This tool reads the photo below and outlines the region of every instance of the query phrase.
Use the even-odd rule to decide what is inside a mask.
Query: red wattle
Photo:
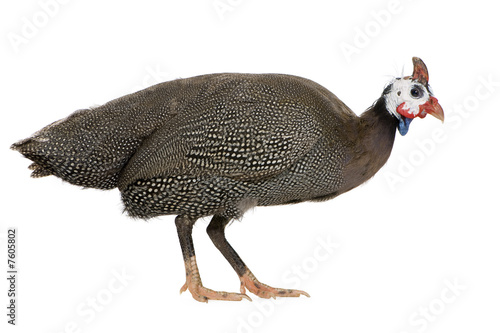
[[[419,115],[412,114],[414,113],[409,113],[410,109],[410,108],[406,106],[406,101],[398,106],[396,111],[403,116],[407,118],[411,118],[412,119]]]

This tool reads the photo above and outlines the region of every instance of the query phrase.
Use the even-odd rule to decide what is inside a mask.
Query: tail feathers
[[[22,140],[12,145],[11,149],[18,151],[25,157],[33,162],[28,168],[32,170],[31,177],[36,178],[44,177],[53,175],[75,185],[88,188],[107,189],[115,189],[121,171],[139,145],[139,140],[121,138],[117,136],[108,140],[97,138],[89,139],[85,137],[60,137],[40,135],[35,136]]]
[[[30,149],[30,143],[31,145],[34,140],[30,137],[19,141],[13,144],[12,144],[10,148],[13,150],[19,151],[22,154],[29,151]]]
[[[67,117],[54,122],[36,132],[31,136],[12,145],[11,149],[16,150],[34,163],[29,167],[33,171],[31,176],[36,178],[53,175],[75,185],[87,188],[106,189],[116,188],[122,170],[139,147],[141,143],[156,127],[151,122],[152,115],[130,106],[138,103],[129,103],[125,100],[111,102],[97,108],[85,109],[76,111]]]
[[[42,165],[36,163],[32,163],[28,168],[29,170],[33,170],[32,174],[31,175],[32,178],[39,178],[49,176],[54,174],[52,170],[50,170],[50,168],[42,166]]]
[[[37,178],[54,175],[54,172],[52,171],[50,166],[45,164],[41,158],[40,160],[39,153],[40,150],[39,145],[46,140],[37,138],[29,137],[31,138],[24,139],[16,143],[12,144],[10,148],[19,152],[24,156],[31,160],[35,162],[29,165],[28,169],[33,171],[30,177]]]

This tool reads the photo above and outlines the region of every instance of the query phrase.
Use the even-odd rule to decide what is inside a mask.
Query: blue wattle
[[[407,118],[403,116],[402,115],[400,121],[399,119],[398,129],[399,131],[402,136],[406,135],[409,129],[409,126],[413,118]]]

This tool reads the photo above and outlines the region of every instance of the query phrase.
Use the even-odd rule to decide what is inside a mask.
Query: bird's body
[[[382,139],[384,152],[378,152],[376,156],[364,156],[369,160],[382,159],[370,170],[361,170],[355,161],[359,129],[364,119],[358,117],[334,95],[310,80],[287,75],[216,74],[175,81],[175,88],[168,82],[138,93],[150,98],[158,94],[169,96],[166,109],[175,104],[177,110],[168,110],[168,120],[141,144],[140,148],[125,166],[117,183],[127,210],[132,216],[147,217],[169,214],[186,215],[194,218],[217,214],[232,218],[241,216],[245,210],[253,206],[275,205],[330,198],[353,188],[373,175],[388,157],[394,137],[395,125]],[[382,110],[373,109],[373,121],[378,121],[377,113],[387,121],[396,122]],[[344,172],[361,174],[355,182],[349,182]],[[187,92],[182,86],[191,87]],[[154,105],[156,98],[149,102]]]
[[[187,281],[183,289],[189,288],[196,300],[219,299],[238,300],[244,298],[244,287],[262,297],[285,296],[299,296],[305,292],[272,288],[258,282],[224,237],[224,228],[231,219],[238,218],[250,207],[296,203],[304,201],[330,199],[359,185],[373,176],[387,161],[393,145],[396,129],[408,130],[409,121],[387,109],[388,99],[386,91],[360,118],[331,92],[314,82],[300,77],[278,74],[226,74],[206,75],[162,83],[112,101],[96,108],[78,111],[67,118],[54,123],[12,146],[32,161],[33,176],[55,175],[75,185],[104,189],[119,188],[126,211],[133,217],[145,218],[174,214],[186,265]],[[208,229],[209,235],[239,275],[242,282],[242,294],[212,292],[202,286],[197,270],[190,230],[197,218],[214,215]],[[426,116],[419,111],[413,115]]]

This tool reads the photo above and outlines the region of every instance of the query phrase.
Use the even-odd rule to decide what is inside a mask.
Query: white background
[[[10,226],[18,228],[18,326],[6,325],[7,283],[3,277],[0,284],[1,326],[12,332],[244,332],[307,331],[336,332],[498,332],[500,328],[500,256],[498,200],[498,127],[500,94],[499,13],[488,0],[441,5],[438,1],[361,1],[339,4],[323,1],[206,0],[202,1],[73,1],[25,0],[3,4],[0,10],[2,59],[1,66],[2,126],[0,147],[2,180],[1,255],[2,271],[6,272],[5,230]],[[329,202],[253,209],[227,229],[230,241],[261,282],[280,287],[300,287],[312,296],[264,302],[250,294],[254,301],[197,303],[188,293],[178,294],[186,276],[172,215],[145,222],[124,216],[118,191],[81,190],[54,177],[30,179],[29,161],[7,148],[11,144],[75,110],[108,101],[157,82],[215,72],[277,72],[304,76],[326,86],[359,115],[379,97],[385,85],[393,76],[412,74],[411,56],[420,56],[429,68],[431,85],[447,116],[444,124],[431,117],[415,120],[405,138],[398,135],[389,163],[368,183]],[[204,285],[217,290],[239,291],[237,276],[204,233],[208,220],[199,220],[193,234]],[[116,273],[129,276],[125,283],[115,279]],[[334,242],[329,253],[321,244]]]

